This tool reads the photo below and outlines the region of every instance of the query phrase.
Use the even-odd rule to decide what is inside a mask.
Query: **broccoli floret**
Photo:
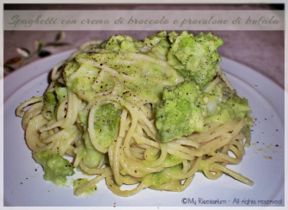
[[[144,48],[144,49],[148,50],[148,52],[147,54],[158,59],[165,60],[166,60],[167,54],[170,47],[170,44],[168,40],[167,33],[164,31],[163,31],[149,37],[145,38],[144,43],[145,48],[144,46],[142,49]]]
[[[247,99],[243,98],[240,97],[235,94],[234,95],[225,101],[219,104],[217,108],[216,112],[207,117],[207,122],[213,122],[224,123],[231,120],[244,120],[248,123],[247,124],[252,126],[252,119],[250,116],[250,108]]]
[[[169,33],[168,34],[168,40],[171,42],[169,43],[174,43],[176,40],[178,36],[178,33],[174,31],[173,31]]]
[[[107,50],[114,52],[136,52],[138,51],[136,45],[135,46],[135,42],[130,36],[120,35],[116,35],[111,37],[101,46]]]
[[[251,130],[250,129],[253,125],[253,120],[250,113],[251,113],[251,109],[249,106],[248,99],[244,98],[241,97],[236,94],[235,95],[228,100],[227,99],[226,106],[231,107],[232,111],[233,109],[233,114],[234,118],[240,120],[238,119],[243,120],[246,122],[247,126],[247,130]]]
[[[249,116],[250,110],[249,103],[248,105],[248,100],[246,98],[242,98],[236,95],[233,96],[233,97],[226,101],[227,106],[232,107],[233,112],[236,119],[243,119]]]
[[[215,36],[210,33],[201,33],[196,36],[187,32],[183,32],[176,38],[172,45],[171,49],[168,54],[168,63],[172,66],[187,80],[191,80],[195,82],[202,87],[206,85],[210,81],[214,78],[217,72],[217,66],[220,61],[220,56],[217,51],[217,48],[223,44],[223,40]]]
[[[216,79],[208,83],[205,87],[201,95],[198,99],[199,104],[203,110],[205,116],[209,116],[215,114],[219,105],[219,104],[223,103],[233,96],[235,94],[235,90],[229,88],[225,82],[219,78],[216,78]]]
[[[45,173],[44,175],[44,179],[47,180],[51,181],[56,184],[58,185],[62,185],[66,183],[67,178],[66,177],[74,174],[74,171],[72,166],[69,161],[65,159],[61,156],[58,154],[54,154],[48,151],[41,151],[33,154],[33,158],[39,163],[40,163],[43,168]]]
[[[188,135],[195,131],[201,131],[203,127],[204,120],[202,114],[202,110],[198,107],[197,103],[197,99],[200,93],[198,85],[193,82],[185,82],[173,88],[168,88],[164,90],[162,98],[162,103],[159,104],[156,109],[156,127],[158,130],[160,138],[162,142],[168,142],[173,140],[182,136]]]

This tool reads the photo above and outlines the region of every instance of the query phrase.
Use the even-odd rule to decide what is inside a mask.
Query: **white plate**
[[[253,117],[257,119],[252,134],[252,145],[247,150],[243,160],[239,165],[229,167],[251,178],[255,182],[254,186],[250,187],[240,183],[225,175],[215,181],[208,180],[202,174],[198,173],[191,184],[185,191],[180,193],[155,191],[147,189],[129,198],[118,197],[108,190],[104,181],[98,184],[98,189],[91,197],[74,197],[72,187],[59,187],[43,180],[43,172],[40,166],[33,161],[30,150],[26,146],[20,120],[15,115],[15,109],[20,102],[35,95],[41,95],[47,86],[47,72],[55,65],[69,56],[72,52],[69,51],[35,62],[8,76],[4,81],[4,184],[4,195],[5,205],[18,206],[108,206],[179,206],[209,205],[231,206],[244,205],[266,205],[262,202],[269,202],[275,205],[284,205],[284,91],[270,80],[248,67],[223,57],[221,65],[227,74],[229,79],[240,95],[248,98],[252,108]],[[201,203],[201,199],[214,200],[215,204]]]

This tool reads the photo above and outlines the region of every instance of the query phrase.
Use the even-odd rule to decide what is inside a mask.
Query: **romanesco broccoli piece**
[[[164,90],[162,98],[162,103],[159,104],[156,109],[156,128],[157,128],[162,142],[168,142],[173,140],[182,136],[188,135],[195,131],[201,131],[203,127],[204,120],[201,109],[197,105],[197,99],[200,93],[198,85],[193,82],[185,82],[173,88],[168,88]]]
[[[65,159],[61,156],[59,154],[55,154],[48,151],[39,151],[41,152],[36,152],[33,154],[33,158],[39,163],[40,163],[43,168],[45,173],[44,175],[44,179],[47,180],[51,181],[58,185],[64,185],[67,179],[66,177],[74,174],[74,171],[72,166],[69,161]]]
[[[217,51],[217,48],[223,44],[223,40],[215,36],[210,33],[201,33],[195,36],[187,32],[182,32],[175,40],[172,45],[167,57],[168,59],[168,63],[172,66],[187,80],[195,81],[199,86],[203,87],[215,77],[217,72],[217,66],[220,61],[220,56]]]

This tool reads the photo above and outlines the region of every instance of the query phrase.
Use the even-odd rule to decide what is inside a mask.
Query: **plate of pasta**
[[[184,31],[180,33],[162,31],[138,41],[127,35],[115,35],[103,41],[92,41],[83,45],[79,49],[61,53],[33,63],[4,79],[4,193],[5,205],[18,206],[80,205],[87,206],[189,206],[200,205],[237,206],[249,205],[258,206],[274,205],[279,207],[284,204],[284,91],[277,85],[251,68],[220,56],[218,49],[223,43],[222,39],[210,33],[200,33],[196,35]]]

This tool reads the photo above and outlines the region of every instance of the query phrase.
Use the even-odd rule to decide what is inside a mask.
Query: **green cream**
[[[86,178],[80,178],[73,181],[73,187],[74,195],[78,196],[83,195],[88,195],[92,193],[97,189],[96,187],[92,185],[93,186],[83,188],[83,186],[84,186],[90,181]]]
[[[102,49],[98,52],[93,54],[83,53],[78,54],[73,62],[64,69],[64,73],[67,86],[81,98],[87,101],[91,101],[96,97],[98,93],[110,91],[114,90],[120,96],[132,102],[150,102],[154,103],[158,102],[161,93],[164,87],[173,86],[184,80],[179,73],[165,62],[160,61],[166,61],[166,54],[168,53],[169,43],[166,33],[160,33],[154,36],[147,37],[144,42],[135,41],[130,37],[121,35],[112,37],[101,45]],[[100,71],[109,72],[107,77],[107,74],[98,80],[95,79]],[[75,62],[79,64],[77,69]],[[117,88],[113,89],[114,85]],[[137,97],[138,101],[135,101]]]
[[[175,166],[163,169],[161,172],[152,173],[145,176],[142,181],[145,185],[150,187],[153,188],[158,188],[165,184],[167,184],[175,180],[178,180],[173,178],[173,175],[180,175],[182,170],[181,164]]]
[[[68,72],[71,76],[67,78],[66,79],[66,84],[69,89],[75,93],[82,99],[88,101],[93,100],[93,99],[97,93],[97,92],[94,91],[92,87],[94,83],[99,72],[99,69],[91,65],[84,63],[78,66],[80,67],[74,72],[72,73]],[[70,71],[70,69],[67,70]]]
[[[117,108],[112,104],[104,104],[99,107],[95,112],[94,118],[95,118],[94,128],[97,136],[97,140],[98,140],[100,145],[104,148],[108,148],[116,138],[118,133],[120,118],[121,110]]]
[[[91,143],[90,139],[87,133],[86,132],[83,136],[84,142],[83,158],[82,160],[85,165],[91,168],[95,168],[95,167],[99,166],[100,162],[104,159],[104,155],[96,150]]]

